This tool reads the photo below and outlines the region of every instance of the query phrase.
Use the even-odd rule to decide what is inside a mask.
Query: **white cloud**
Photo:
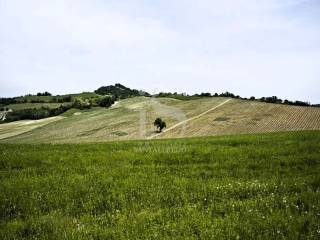
[[[288,0],[284,1],[272,0],[259,1],[255,0],[197,1],[124,1],[43,1],[0,0],[0,84],[4,87],[0,88],[0,95],[6,96],[46,90],[58,93],[93,90],[101,85],[119,82],[138,88],[192,92],[197,91],[219,91],[229,90],[241,95],[277,95],[293,99],[310,100],[320,102],[320,98],[314,89],[319,87],[320,40],[319,23],[319,4],[311,0]]]

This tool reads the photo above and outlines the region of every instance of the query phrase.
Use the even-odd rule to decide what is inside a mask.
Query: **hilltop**
[[[94,91],[96,92],[94,93],[101,95],[112,95],[116,97],[114,98],[120,99],[124,99],[129,97],[140,96],[150,96],[150,94],[146,92],[141,90],[131,89],[121,84],[118,83],[114,85],[104,86],[103,86]]]

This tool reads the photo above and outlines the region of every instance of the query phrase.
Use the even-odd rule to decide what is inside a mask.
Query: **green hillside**
[[[62,105],[67,104],[69,103],[20,103],[18,104],[14,104],[6,105],[7,108],[14,110],[30,109],[34,109],[34,108],[38,109],[43,107],[47,108],[57,108]]]
[[[93,144],[31,145],[0,144],[0,192],[0,239],[184,239],[319,239],[320,187],[320,131],[315,131],[299,132],[167,140],[135,141]]]
[[[90,92],[82,92],[84,93],[67,94],[63,95],[47,96],[28,95],[14,98],[15,99],[18,101],[22,102],[26,102],[25,101],[29,103],[33,101],[38,101],[46,103],[52,103],[54,100],[55,99],[59,100],[70,96],[72,100],[76,98],[88,98],[100,96],[98,94]]]
[[[84,110],[72,109],[62,114],[67,117],[25,133],[2,140],[2,142],[21,143],[53,143],[94,142],[116,140],[121,140],[155,138],[168,138],[201,136],[254,133],[285,131],[310,130],[320,129],[320,108],[292,106],[218,97],[208,98],[201,98],[193,100],[180,100],[172,98],[135,97],[119,101],[110,108],[95,108]],[[156,134],[153,122],[159,116],[167,122],[167,129],[161,134]],[[7,124],[0,124],[0,138],[2,130],[7,130]]]

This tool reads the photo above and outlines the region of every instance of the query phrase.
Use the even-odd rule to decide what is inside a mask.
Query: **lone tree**
[[[166,128],[166,122],[161,119],[162,118],[157,118],[154,122],[154,126],[158,127],[156,128],[159,129],[159,132],[162,132],[163,129]]]

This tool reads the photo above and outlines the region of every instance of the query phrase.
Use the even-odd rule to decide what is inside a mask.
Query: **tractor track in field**
[[[148,137],[147,139],[152,139],[165,133],[182,125],[186,123],[194,120],[201,117],[206,114],[220,107],[228,102],[232,100],[233,99],[227,99],[227,100],[210,109],[195,116],[180,122],[166,129],[162,132]]]

